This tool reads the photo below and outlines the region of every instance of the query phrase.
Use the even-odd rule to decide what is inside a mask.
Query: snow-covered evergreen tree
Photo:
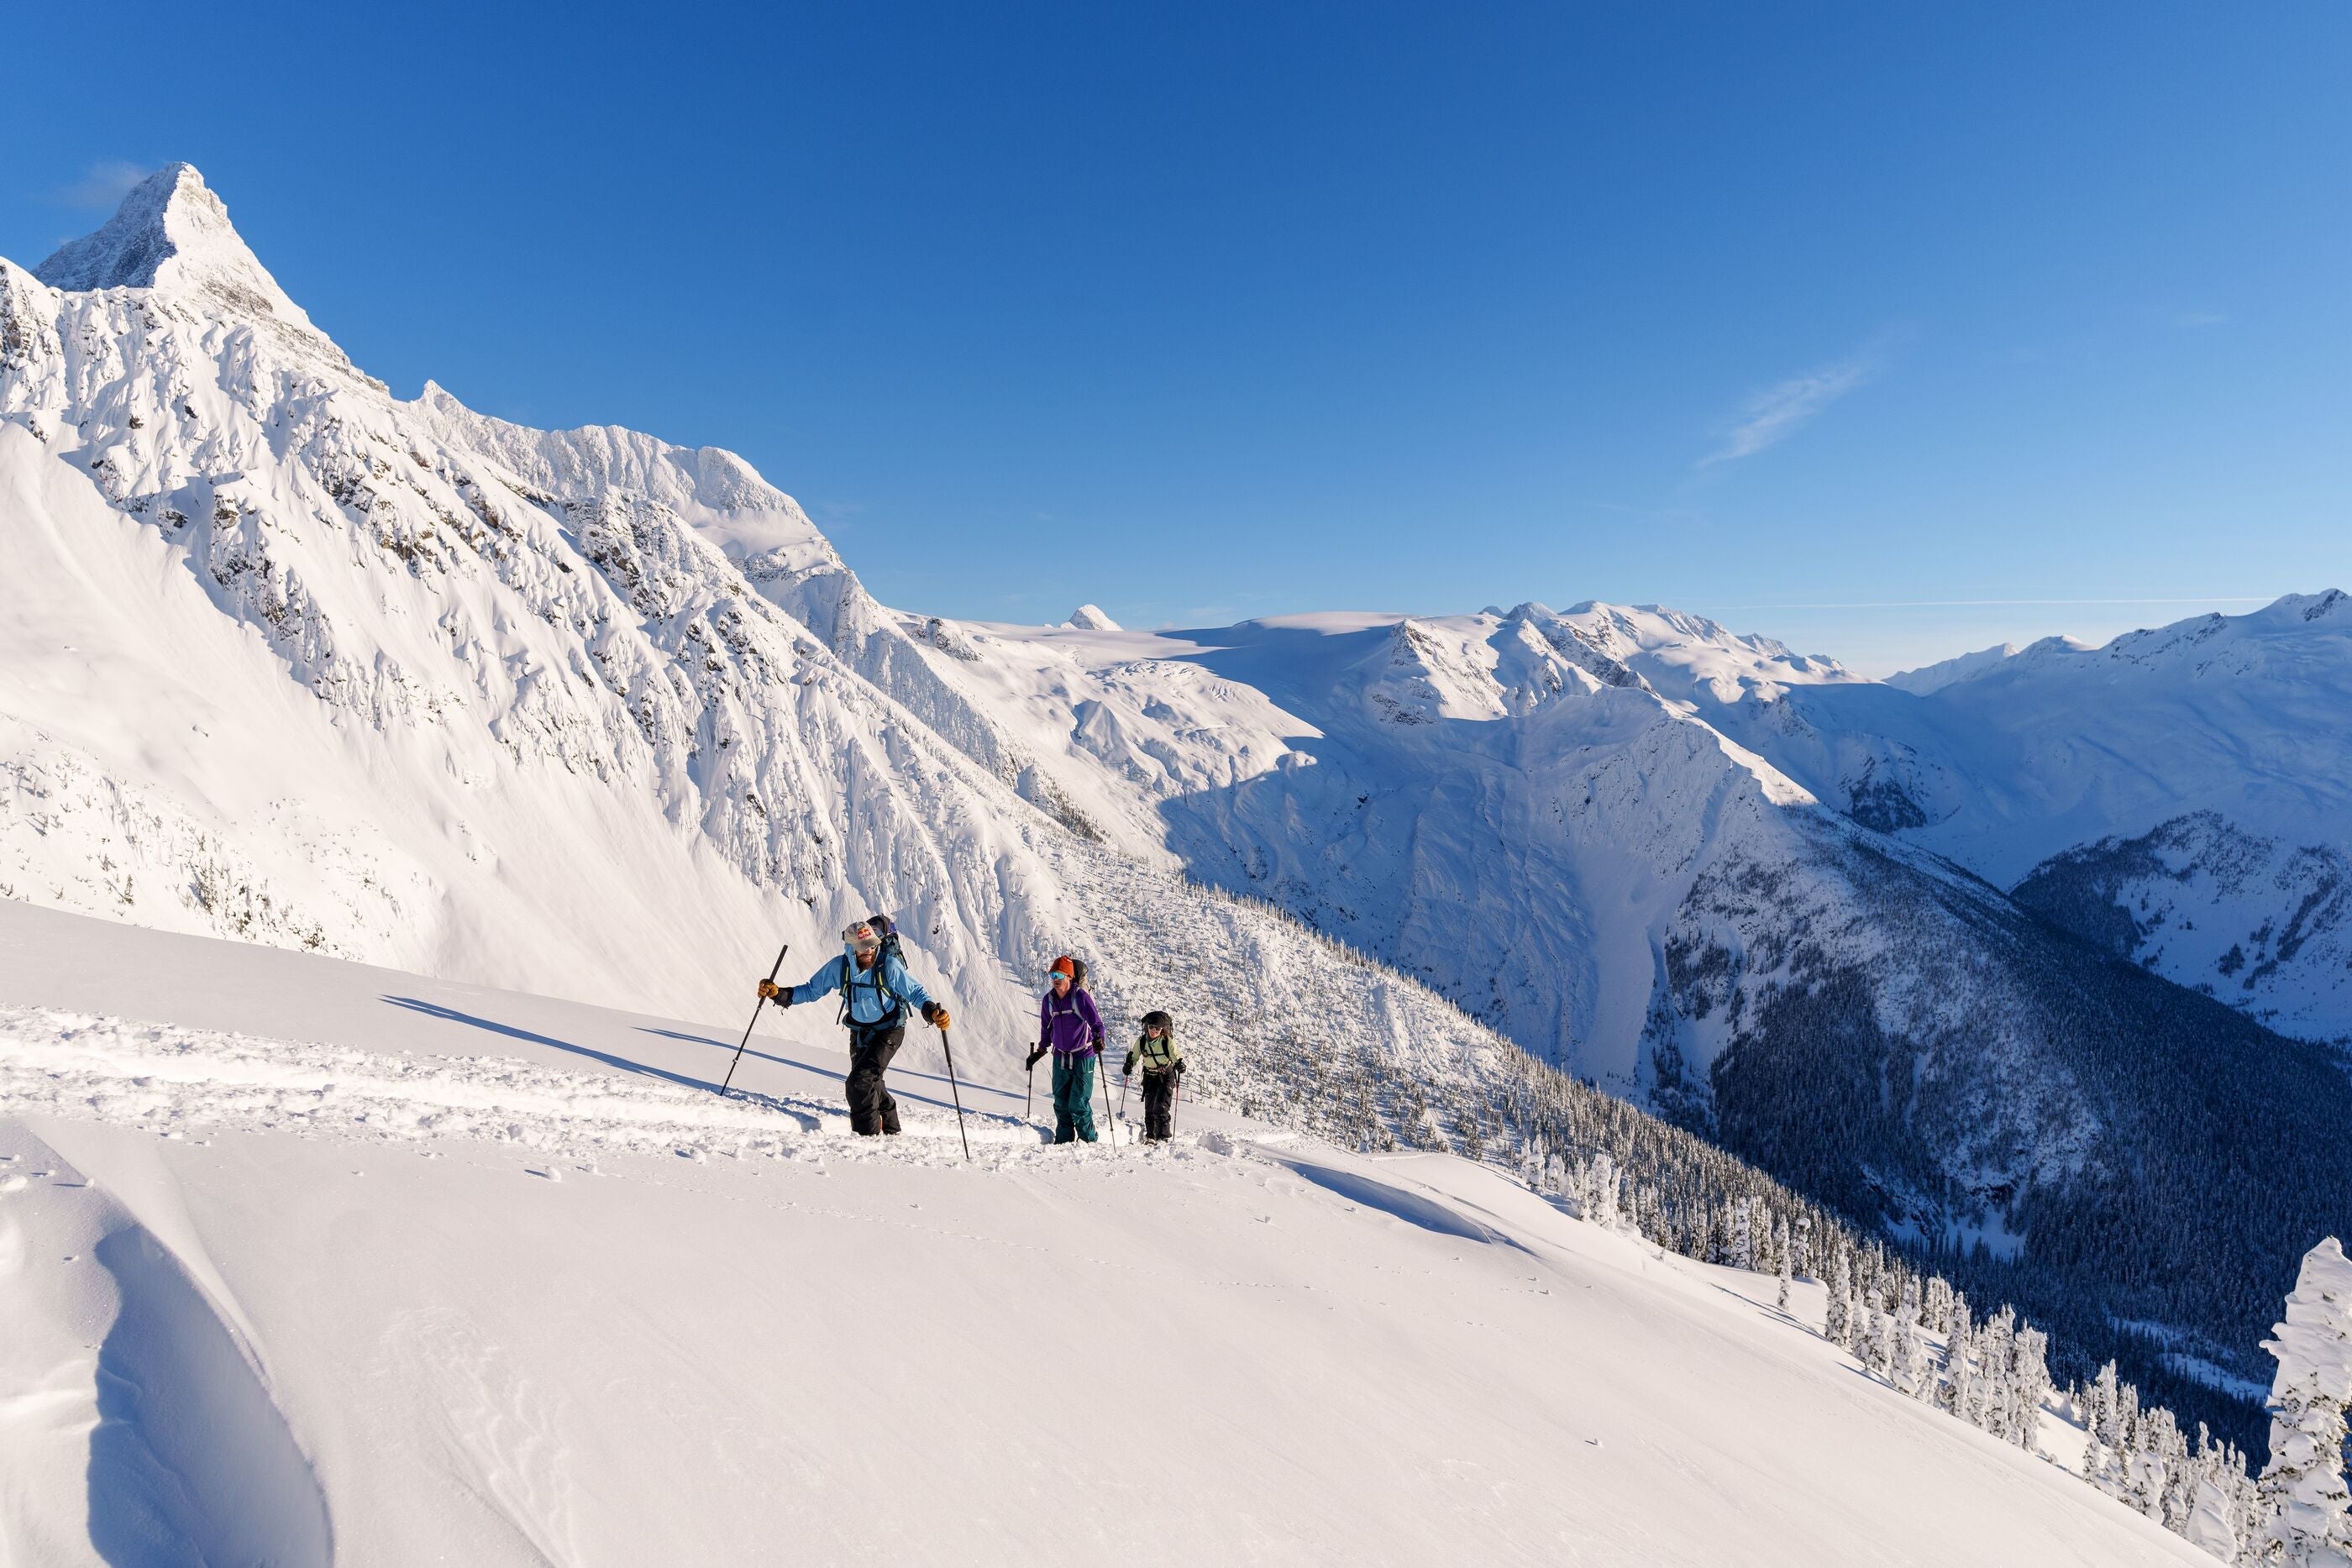
[[[1927,1328],[1940,1333],[1948,1333],[1950,1325],[1950,1312],[1955,1293],[1948,1281],[1938,1275],[1928,1278],[1924,1289],[1922,1322]]]
[[[1998,1434],[2003,1406],[2008,1349],[2004,1323],[2008,1309],[2004,1308],[1979,1323],[1973,1340],[1976,1365],[1971,1388],[1971,1404],[1966,1418],[1978,1428]]]
[[[1616,1165],[1605,1149],[1593,1156],[1588,1176],[1587,1189],[1590,1195],[1586,1217],[1605,1228],[1615,1228],[1619,1219],[1618,1196],[1619,1179]]]
[[[1843,1348],[1851,1347],[1851,1312],[1849,1300],[1852,1283],[1844,1249],[1839,1248],[1832,1250],[1827,1277],[1827,1308],[1824,1334],[1831,1343]]]
[[[1865,1364],[1871,1371],[1892,1381],[1895,1364],[1895,1345],[1893,1322],[1879,1307],[1874,1299],[1867,1306],[1866,1326],[1863,1331],[1858,1353]]]
[[[2241,1561],[2242,1547],[2238,1527],[2238,1510],[2223,1479],[2210,1469],[2200,1472],[2196,1480],[2192,1510],[2181,1532],[2187,1540],[2224,1563],[2236,1564]]]
[[[1933,1398],[1936,1384],[1925,1341],[1910,1317],[1898,1312],[1891,1321],[1894,1324],[1894,1366],[1895,1385],[1916,1398],[1927,1400]]]
[[[2126,1500],[2148,1518],[2163,1523],[2166,1500],[2172,1480],[2173,1442],[2178,1434],[2169,1412],[2158,1408],[2140,1412],[2134,1427],[2132,1446],[2126,1458]]]
[[[1784,1247],[1780,1253],[1778,1268],[1777,1306],[1785,1312],[1790,1305],[1792,1281],[1790,1257]]]
[[[2047,1334],[2027,1323],[2019,1327],[2011,1338],[2012,1356],[2011,1382],[2012,1406],[2011,1438],[2030,1452],[2041,1453],[2041,1421],[2043,1406],[2053,1385],[2046,1360]]]
[[[2114,1496],[2121,1472],[2121,1461],[2117,1452],[2120,1396],[2116,1364],[2111,1359],[2102,1366],[2091,1383],[2081,1391],[2080,1413],[2084,1427],[2086,1447],[2083,1476],[2089,1482]]]
[[[2164,1435],[2165,1489],[2159,1501],[2161,1521],[2177,1533],[2185,1533],[2188,1521],[2194,1510],[2198,1471],[2186,1437],[2170,1410],[2155,1406]]]
[[[2228,1443],[2216,1444],[2200,1421],[2197,1454],[2195,1500],[2189,1514],[2180,1529],[2185,1537],[2224,1563],[2234,1564],[2256,1561],[2261,1508],[2258,1485],[2249,1473],[2244,1455]]]
[[[2343,1456],[2347,1402],[2352,1400],[2352,1266],[2336,1238],[2328,1236],[2305,1255],[2282,1321],[2263,1345],[2279,1363],[2269,1403],[2273,1415],[2270,1460],[2262,1476],[2262,1495],[2269,1516],[2265,1560],[2300,1568],[2352,1568],[2352,1521],[2348,1521]]]

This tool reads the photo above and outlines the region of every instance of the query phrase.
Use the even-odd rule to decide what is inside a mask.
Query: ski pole
[[[1122,1088],[1118,1110],[1118,1119],[1122,1124],[1127,1121],[1126,1107],[1129,1085],[1129,1074],[1122,1072]]]
[[[968,1135],[965,1132],[960,1096],[947,1028],[943,1025],[939,1027],[958,1119],[960,1138],[966,1161],[970,1160]]]
[[[1030,1120],[1034,1104],[1034,1060],[1030,1060],[1027,1064],[1026,1074],[1027,1088],[1024,1097],[1024,1122]]]
[[[1101,1084],[1106,1111],[1106,1130],[1108,1134],[1111,1145],[1115,1150],[1118,1146],[1115,1124],[1111,1123],[1110,1114],[1111,1105],[1108,1086],[1107,1071],[1102,1074]],[[1100,1055],[1098,1051],[1096,1058],[1100,1065]]]
[[[760,1015],[760,1010],[767,999],[763,994],[755,1002],[754,1011],[749,1023],[722,1084],[722,1094],[727,1093],[731,1083],[731,1077],[748,1043],[749,1037]],[[777,959],[768,978],[770,984],[773,983],[789,948],[788,942],[780,950]]]

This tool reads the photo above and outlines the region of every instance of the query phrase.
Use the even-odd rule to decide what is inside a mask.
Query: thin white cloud
[[[1699,461],[1701,467],[1754,455],[1789,437],[1834,402],[1874,378],[1882,367],[1887,344],[1882,337],[1847,357],[1777,383],[1750,397],[1724,435],[1723,445]]]
[[[1694,607],[1703,611],[1813,610],[1856,610],[1989,607],[2107,605],[2170,605],[2227,603],[2271,603],[2278,595],[2203,596],[2162,598],[1998,599],[1947,601],[1888,601],[1800,603],[1714,604],[1694,601]]]
[[[102,160],[92,164],[78,181],[52,192],[52,200],[66,205],[83,209],[103,209],[115,207],[131,190],[156,171],[124,160]]]

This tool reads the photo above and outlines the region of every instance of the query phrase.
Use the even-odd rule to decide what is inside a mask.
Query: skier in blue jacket
[[[905,967],[897,934],[885,916],[874,915],[848,926],[843,933],[844,950],[803,985],[782,988],[763,978],[758,994],[786,1007],[834,994],[841,998],[843,1020],[849,1026],[851,1068],[845,1080],[853,1131],[863,1136],[902,1132],[897,1103],[885,1086],[884,1073],[905,1036],[907,1006],[912,1003],[925,1021],[945,1030],[951,1021],[947,1009],[936,1003]]]

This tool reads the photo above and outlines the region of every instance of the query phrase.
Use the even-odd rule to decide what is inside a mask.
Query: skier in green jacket
[[[1172,1136],[1172,1106],[1185,1062],[1175,1041],[1172,1019],[1166,1011],[1153,1010],[1143,1016],[1141,1037],[1129,1052],[1122,1066],[1123,1078],[1141,1067],[1146,1142],[1165,1140]]]

